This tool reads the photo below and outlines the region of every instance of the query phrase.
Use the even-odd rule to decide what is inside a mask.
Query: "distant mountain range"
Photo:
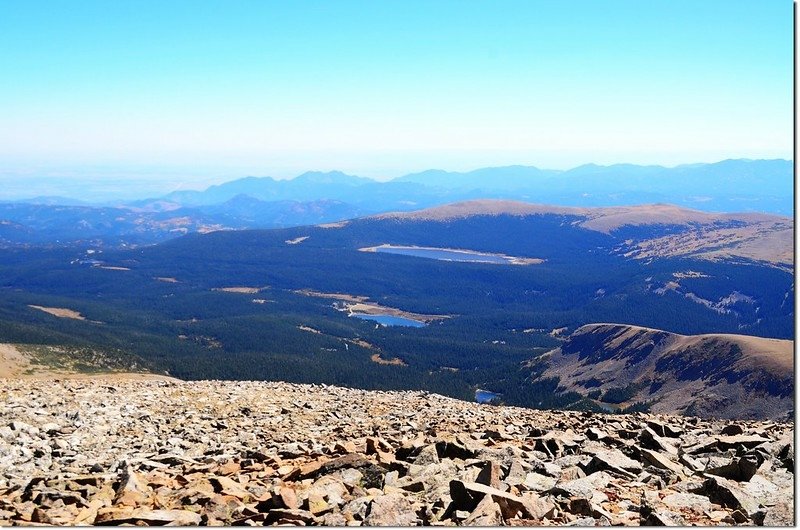
[[[673,168],[624,164],[605,166],[590,164],[567,170],[545,170],[529,166],[514,166],[478,169],[470,172],[451,172],[432,170],[402,176],[385,183],[334,171],[329,173],[309,172],[290,180],[249,177],[210,187],[204,191],[185,191],[169,194],[163,198],[186,206],[221,203],[243,193],[263,201],[289,200],[306,201],[334,199],[360,206],[371,213],[393,209],[409,210],[443,203],[482,197],[516,199],[542,203],[583,206],[604,206],[664,202],[711,211],[759,211],[789,215],[792,211],[793,163],[785,160],[726,160],[718,163],[682,165]]]
[[[402,176],[386,183],[338,172],[308,172],[290,180],[278,180],[268,177],[248,177],[212,186],[202,191],[179,191],[150,199],[99,205],[73,198],[45,196],[22,201],[0,203],[0,246],[83,242],[103,246],[124,246],[150,244],[188,233],[225,229],[274,228],[331,222],[393,211],[409,211],[461,201],[480,199],[501,199],[581,207],[666,203],[709,212],[758,212],[793,216],[793,163],[785,160],[727,160],[718,163],[685,165],[672,168],[623,164],[608,166],[586,165],[565,171],[519,166],[480,169],[464,173],[433,170]]]

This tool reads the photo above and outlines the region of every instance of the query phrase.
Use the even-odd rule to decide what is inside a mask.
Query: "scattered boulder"
[[[587,474],[591,474],[597,471],[606,471],[626,477],[633,478],[642,471],[642,464],[628,457],[620,451],[616,449],[610,449],[608,450],[596,453],[585,469]]]
[[[490,527],[502,526],[503,522],[503,518],[502,511],[498,503],[490,496],[485,496],[478,504],[472,512],[463,520],[463,525]]]
[[[758,510],[759,506],[757,501],[743,490],[737,486],[732,481],[719,477],[711,477],[706,480],[698,493],[706,496],[714,503],[735,510],[742,510],[748,514],[753,514]]]
[[[62,380],[46,386],[18,380],[0,381],[0,525],[278,525],[379,526],[444,525],[511,526],[789,524],[793,523],[793,425],[773,422],[708,420],[643,414],[612,415],[490,407],[420,392],[380,392],[286,383],[204,381],[166,384],[156,381],[115,381],[115,399],[108,400],[108,386],[94,380]]]
[[[364,522],[365,525],[372,526],[411,526],[415,524],[417,517],[412,505],[408,498],[400,494],[379,495],[369,504]]]

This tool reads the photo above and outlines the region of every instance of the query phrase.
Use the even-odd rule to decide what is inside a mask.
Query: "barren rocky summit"
[[[793,523],[794,424],[765,421],[703,420],[691,417],[543,411],[469,403],[422,392],[380,392],[287,383],[249,382],[65,379],[55,381],[0,379],[0,524],[261,525],[629,525],[748,524],[789,525]]]

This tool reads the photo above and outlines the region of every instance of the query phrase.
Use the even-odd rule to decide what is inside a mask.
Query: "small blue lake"
[[[479,403],[490,403],[493,399],[502,397],[500,396],[502,395],[484,390],[478,389],[475,393],[475,400]]]
[[[386,326],[424,327],[425,323],[416,320],[392,315],[381,315],[359,314],[354,314],[350,315],[361,319],[374,321],[381,325]]]
[[[396,246],[380,246],[375,248],[376,252],[405,255],[433,259],[450,261],[473,262],[499,264],[511,264],[512,258],[482,253],[473,251],[445,249]]]

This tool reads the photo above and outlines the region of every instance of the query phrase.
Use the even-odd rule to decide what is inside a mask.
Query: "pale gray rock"
[[[412,504],[405,496],[398,494],[390,494],[376,497],[369,505],[364,520],[364,524],[368,526],[413,526],[418,518]]]
[[[103,524],[358,525],[403,513],[407,524],[444,525],[481,523],[511,525],[640,524],[643,499],[651,511],[644,518],[654,524],[786,524],[793,520],[793,425],[777,422],[708,420],[644,414],[611,415],[482,406],[421,392],[374,392],[317,385],[259,382],[171,382],[115,379],[112,393],[104,380],[64,380],[44,385],[22,380],[0,380],[0,524],[92,525]]]

